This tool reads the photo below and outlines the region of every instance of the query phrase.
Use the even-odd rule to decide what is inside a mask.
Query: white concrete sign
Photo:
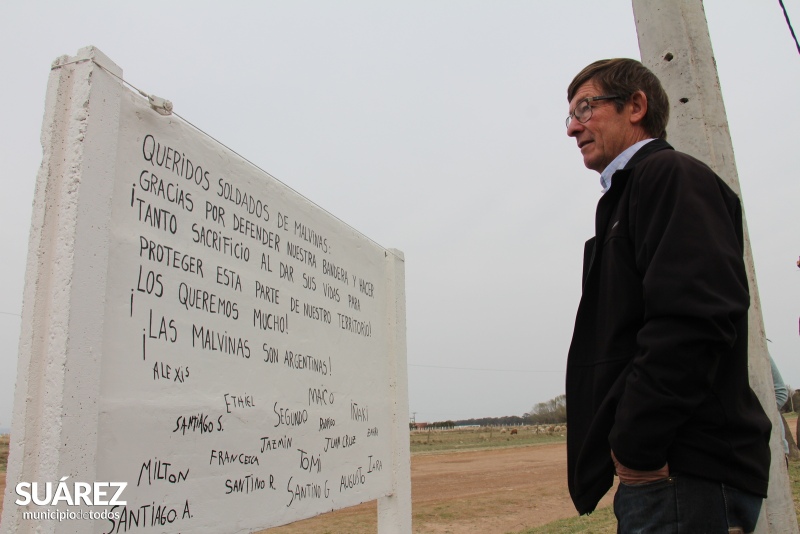
[[[114,66],[93,48],[83,50],[94,64],[56,66],[94,72],[87,78],[89,111],[80,143],[95,150],[98,158],[82,157],[83,172],[71,182],[47,169],[47,150],[37,189],[41,212],[35,209],[23,321],[55,306],[55,320],[23,330],[3,530],[16,532],[37,526],[51,532],[249,532],[394,494],[408,485],[407,396],[406,392],[402,255],[378,245],[175,116],[158,114],[144,99],[109,76]],[[95,521],[30,521],[21,515],[38,507],[16,505],[15,484],[21,481],[58,482],[64,475],[81,482],[118,481],[127,483],[119,504],[105,507],[114,516]],[[68,221],[53,222],[46,197],[59,187],[62,198],[74,186]],[[63,344],[40,344],[41,328],[63,338]],[[103,104],[110,112],[98,117],[92,104],[105,89]],[[61,134],[51,141],[70,151],[73,139]],[[74,114],[55,112],[51,123],[75,120]],[[53,387],[54,401],[30,400]],[[60,429],[43,431],[42,426],[56,422]],[[42,418],[47,411],[58,414],[53,421]],[[76,336],[83,336],[83,346],[72,346]],[[66,245],[66,252],[43,253]],[[70,509],[68,501],[51,508]]]

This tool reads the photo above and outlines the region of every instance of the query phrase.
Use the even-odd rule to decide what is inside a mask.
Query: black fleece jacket
[[[747,319],[750,300],[743,256],[742,210],[738,197],[706,164],[675,150],[663,140],[655,140],[642,147],[625,167],[614,174],[611,187],[597,204],[596,234],[585,246],[583,289],[568,357],[567,373],[568,461],[569,490],[579,514],[591,512],[613,483],[612,449],[623,466],[639,470],[656,470],[668,462],[671,473],[684,473],[719,481],[766,497],[770,456],[768,442],[771,425],[748,382]]]

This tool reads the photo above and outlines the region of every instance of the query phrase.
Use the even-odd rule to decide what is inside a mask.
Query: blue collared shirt
[[[651,138],[640,141],[629,147],[621,153],[605,168],[600,177],[600,182],[603,189],[602,193],[607,192],[611,185],[611,180],[614,173],[625,166],[638,150],[646,144],[655,138]]]

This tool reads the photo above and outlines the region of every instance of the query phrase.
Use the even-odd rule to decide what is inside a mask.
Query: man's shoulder
[[[678,177],[688,175],[714,175],[713,171],[705,163],[686,153],[676,150],[663,139],[654,139],[643,146],[633,155],[623,170],[627,171],[632,174],[634,178],[645,176],[651,178],[658,176],[667,176],[674,175]]]
[[[666,147],[656,148],[643,155],[631,167],[635,175],[652,178],[656,177],[673,178],[678,180],[685,179],[719,179],[718,175],[704,162],[689,154],[675,149],[665,143]]]
[[[675,167],[690,169],[703,173],[716,174],[706,163],[687,153],[675,149],[663,140],[656,140],[644,147],[651,149],[643,153],[637,164],[667,166],[668,168]]]
[[[738,200],[738,196],[725,181],[714,172],[706,163],[687,153],[672,149],[667,151],[662,149],[652,152],[638,162],[632,169],[632,180],[639,191],[648,190],[655,195],[662,195],[670,191],[677,193],[707,194],[720,195],[730,201]]]

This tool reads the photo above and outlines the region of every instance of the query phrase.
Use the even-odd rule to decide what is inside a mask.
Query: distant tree
[[[454,426],[517,426],[525,424],[527,421],[525,416],[504,416],[502,417],[488,417],[463,420],[451,421]]]
[[[449,421],[443,421],[431,423],[428,428],[443,429],[450,429],[454,428],[455,424],[453,421],[447,420]]]
[[[560,395],[548,401],[536,404],[527,415],[527,419],[530,424],[553,424],[566,422],[566,399],[565,395]]]

